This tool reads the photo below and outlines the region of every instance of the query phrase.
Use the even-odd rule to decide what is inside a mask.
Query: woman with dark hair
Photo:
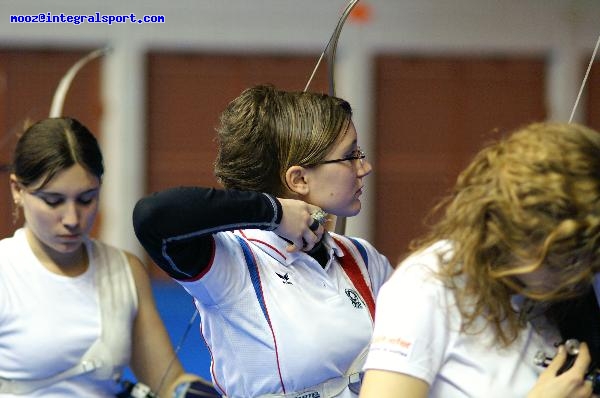
[[[138,202],[133,217],[137,236],[154,261],[193,296],[201,317],[201,331],[212,355],[212,371],[215,387],[229,397],[357,397],[363,354],[371,337],[375,295],[392,270],[388,260],[364,240],[326,232],[327,215],[349,217],[360,212],[364,181],[373,168],[358,144],[359,138],[353,123],[350,105],[342,99],[320,94],[281,91],[269,86],[257,86],[246,90],[229,104],[221,116],[218,132],[219,147],[214,172],[226,189],[195,187],[174,188],[151,195]]]
[[[131,388],[120,382],[122,371],[129,365],[141,384],[135,386],[137,397],[151,396],[145,385],[167,398],[179,382],[202,381],[197,377],[185,374],[177,359],[168,369],[169,362],[175,355],[168,336],[155,307],[148,275],[141,261],[131,254],[88,237],[96,216],[104,168],[101,151],[94,136],[77,120],[65,117],[44,119],[28,128],[18,141],[13,158],[10,185],[16,211],[22,209],[26,223],[12,237],[0,240],[0,397],[111,397]]]

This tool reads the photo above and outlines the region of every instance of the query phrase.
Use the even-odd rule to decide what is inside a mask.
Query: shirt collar
[[[288,253],[286,249],[289,243],[284,239],[272,231],[268,231],[256,229],[243,229],[235,232],[240,235],[253,244],[253,246],[258,248],[281,263],[288,265],[301,258],[309,255],[301,251],[292,253]],[[332,237],[333,233],[326,233],[323,239],[330,256],[343,257],[343,251]]]

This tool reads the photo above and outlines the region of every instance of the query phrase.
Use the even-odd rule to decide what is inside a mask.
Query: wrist
[[[184,374],[177,378],[175,382],[171,384],[170,393],[167,398],[185,398],[206,397],[221,398],[221,394],[215,389],[211,383],[195,375],[189,374]]]

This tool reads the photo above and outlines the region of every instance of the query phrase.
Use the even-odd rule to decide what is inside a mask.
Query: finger
[[[286,247],[286,251],[289,253],[296,252],[302,250],[303,250],[306,245],[304,238],[300,237],[299,239],[295,239],[290,242],[290,244]]]
[[[313,217],[312,222],[309,226],[309,229],[312,231],[317,231],[321,225],[319,221]]]
[[[286,252],[291,253],[296,252],[302,250],[302,246],[301,245],[291,244],[286,247]]]
[[[589,394],[593,394],[593,389],[595,381],[594,378],[594,372],[591,372],[591,373],[585,376],[585,389],[591,393]]]
[[[318,233],[309,232],[304,235],[303,240],[306,244],[303,248],[303,251],[307,252],[313,249],[320,239]]]
[[[590,353],[587,344],[583,341],[579,346],[579,352],[577,356],[576,360],[572,368],[579,373],[584,374],[587,372],[591,359]]]
[[[555,376],[558,371],[564,363],[566,359],[567,354],[564,345],[560,345],[557,350],[557,352],[544,373],[549,373],[554,376]]]

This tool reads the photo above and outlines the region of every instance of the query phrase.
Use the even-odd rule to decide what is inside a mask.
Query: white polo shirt
[[[215,233],[215,249],[210,266],[196,280],[180,282],[194,298],[201,317],[201,331],[211,353],[213,382],[229,397],[254,397],[262,394],[300,391],[329,379],[343,375],[355,358],[369,343],[372,332],[372,318],[363,299],[335,257],[344,255],[330,235],[324,238],[332,258],[325,268],[306,253],[286,253],[287,242],[272,232],[257,230]],[[364,240],[360,240],[368,255],[368,272],[357,249],[349,239],[335,234],[330,234],[343,243],[355,259],[374,295],[392,271],[389,261]],[[249,244],[255,270],[250,270],[238,238]],[[339,397],[357,397],[347,390]]]
[[[479,397],[524,398],[536,382],[539,375],[544,369],[534,364],[535,355],[539,350],[553,356],[556,349],[552,344],[561,340],[558,333],[543,324],[535,330],[529,322],[515,342],[504,349],[495,340],[491,330],[481,318],[472,334],[460,332],[461,317],[455,304],[453,293],[434,275],[440,265],[437,253],[446,252],[452,247],[446,242],[439,242],[423,252],[413,255],[403,262],[382,289],[377,300],[376,323],[372,342],[364,369],[377,369],[403,373],[423,380],[430,385],[429,397],[452,398]]]

